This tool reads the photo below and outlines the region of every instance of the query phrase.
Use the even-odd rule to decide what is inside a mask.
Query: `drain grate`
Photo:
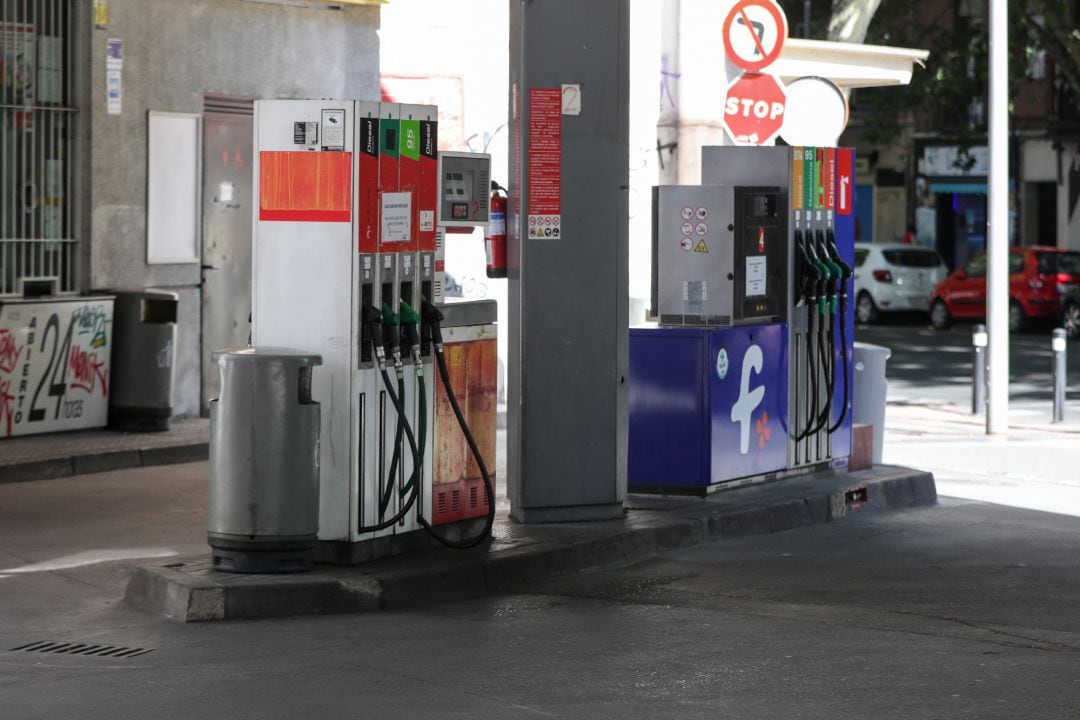
[[[153,652],[153,648],[124,647],[118,646],[72,643],[36,642],[9,649],[9,652],[29,652],[117,658],[131,658]]]

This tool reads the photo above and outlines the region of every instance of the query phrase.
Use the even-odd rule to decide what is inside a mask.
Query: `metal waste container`
[[[312,568],[318,533],[320,405],[311,399],[311,372],[323,362],[320,355],[288,348],[264,347],[227,350],[213,354],[221,375],[220,397],[210,401],[210,488],[208,534],[214,569],[231,572],[274,573],[303,571]]]
[[[873,438],[872,461],[875,465],[882,461],[887,384],[886,375],[886,362],[891,355],[891,349],[866,343],[855,342],[853,356],[854,363],[852,409],[854,423],[867,424],[873,426]]]
[[[162,290],[148,289],[135,291],[116,291],[115,296],[111,380],[109,403],[109,427],[129,431],[166,431],[173,409],[178,298],[177,293]]]

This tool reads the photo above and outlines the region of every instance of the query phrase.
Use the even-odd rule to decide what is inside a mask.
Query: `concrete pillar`
[[[524,522],[548,522],[622,517],[626,484],[628,261],[627,257],[629,49],[628,0],[509,0],[511,101],[509,242],[508,485],[512,518]],[[558,114],[554,120],[562,138],[555,174],[538,166],[551,158],[552,116],[539,110],[544,89],[561,91],[566,83],[580,88],[580,114]],[[528,237],[529,212],[551,214],[538,197],[530,203],[530,184],[551,186],[553,176],[559,185],[559,237]],[[541,120],[546,127],[529,132],[532,120]],[[541,148],[536,132],[546,135],[547,149]]]

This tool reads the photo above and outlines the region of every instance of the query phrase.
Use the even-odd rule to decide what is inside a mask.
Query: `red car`
[[[1030,319],[1056,317],[1060,310],[1061,294],[1080,286],[1080,252],[1048,247],[1034,246],[1009,249],[1009,326],[1012,331],[1021,331]],[[949,326],[954,319],[983,319],[986,313],[986,282],[987,256],[983,254],[970,259],[964,266],[950,274],[935,287],[929,298],[929,311],[933,326],[940,329]]]

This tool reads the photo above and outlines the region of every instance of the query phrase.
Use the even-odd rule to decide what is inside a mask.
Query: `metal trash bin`
[[[872,462],[877,465],[882,462],[887,383],[886,376],[886,362],[891,355],[891,349],[866,343],[855,342],[853,357],[854,362],[852,407],[854,423],[867,424],[873,426],[873,439]]]
[[[114,429],[129,431],[167,431],[173,410],[178,298],[178,293],[153,289],[133,291],[117,291],[114,309],[111,384],[109,402],[109,426]]]
[[[314,366],[323,364],[320,355],[288,348],[264,347],[220,351],[213,356],[221,375],[220,397],[210,401],[210,486],[208,534],[214,569],[231,572],[260,573],[300,572],[312,568],[317,538],[319,514],[319,463],[320,405],[311,399],[311,374]]]

